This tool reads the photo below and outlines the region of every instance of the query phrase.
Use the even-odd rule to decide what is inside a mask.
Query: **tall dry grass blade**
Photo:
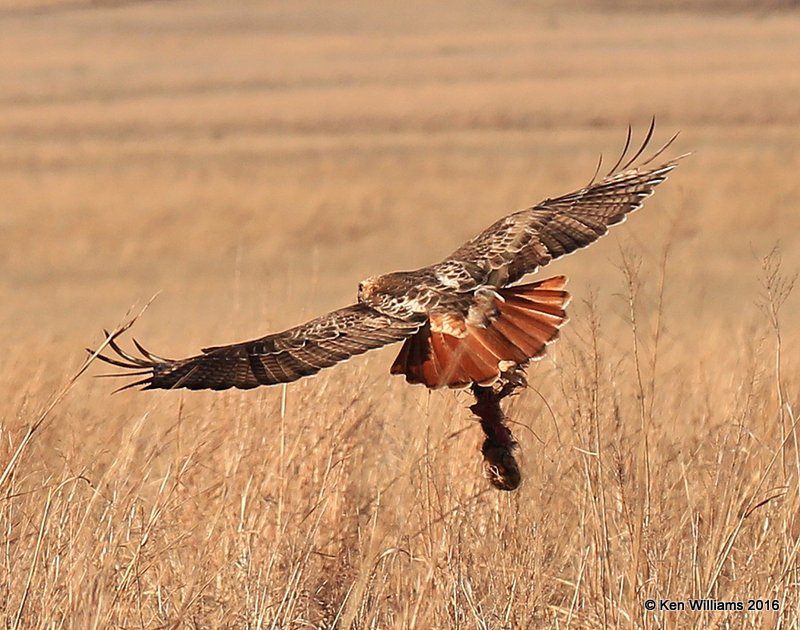
[[[0,476],[0,493],[3,488],[35,433],[39,430],[48,418],[53,410],[68,394],[72,389],[77,381],[100,355],[103,349],[113,343],[114,338],[131,328],[144,313],[159,294],[155,294],[142,308],[138,313],[125,323],[118,326],[90,356],[86,359],[79,369],[53,398],[36,420],[30,426],[22,439],[15,449],[13,454]]]
[[[12,627],[15,630],[19,628],[25,606],[29,597],[34,574],[36,570],[45,534],[47,520],[50,512],[52,496],[52,488],[48,493],[42,513],[41,519],[34,551],[24,589],[22,595]]]

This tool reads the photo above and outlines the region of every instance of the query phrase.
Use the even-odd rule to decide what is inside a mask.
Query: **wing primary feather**
[[[151,374],[151,370],[147,369],[148,370],[144,370],[132,372],[108,373],[94,375],[94,378],[115,378],[126,377],[143,376]]]
[[[656,120],[655,115],[651,118],[651,122],[646,136],[639,149],[619,170],[623,171],[627,170],[643,153],[651,140],[654,133]]]
[[[654,154],[641,164],[641,166],[646,166],[651,163],[667,150],[674,142],[680,135],[680,131],[677,131],[668,141],[657,150]],[[689,155],[689,153],[687,153],[676,157],[672,159],[672,162],[675,162]],[[674,168],[674,164],[673,166],[670,168]]]
[[[632,127],[629,123],[627,130],[626,138],[623,149],[617,161],[612,168],[608,171],[607,176],[611,176],[614,172],[615,173],[625,157],[630,147],[630,143],[632,138]],[[594,183],[594,177],[591,183]],[[599,171],[599,165],[598,168]]]
[[[110,357],[104,356],[106,355],[98,354],[96,358],[108,364],[127,369],[138,369],[145,367],[137,363],[126,363]],[[95,351],[87,348],[86,351],[91,355],[93,355]]]
[[[141,367],[149,367],[149,362],[134,356],[124,351],[116,342],[114,338],[109,336],[108,345],[122,358]]]
[[[112,395],[142,385],[151,385],[151,378],[149,377],[120,387],[112,391]],[[148,389],[148,387],[144,387],[143,389]]]
[[[133,343],[139,351],[143,356],[151,361],[162,363],[166,363],[171,360],[154,354],[145,349],[135,338],[132,338]]]

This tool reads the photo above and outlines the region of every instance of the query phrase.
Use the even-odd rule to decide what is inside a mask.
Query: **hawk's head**
[[[366,278],[359,283],[358,292],[358,302],[375,306],[383,303],[387,300],[395,300],[399,298],[405,298],[407,293],[414,283],[410,276],[410,272],[394,272]]]
[[[375,276],[370,277],[358,283],[358,301],[362,304],[368,304],[371,300],[372,296],[375,295]]]
[[[393,272],[386,274],[370,277],[359,283],[358,301],[384,314],[403,319],[414,317],[427,311],[428,307],[427,301],[421,304],[417,294],[425,287],[420,287],[421,283],[418,272]]]

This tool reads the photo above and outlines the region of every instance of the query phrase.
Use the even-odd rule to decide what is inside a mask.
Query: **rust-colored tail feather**
[[[502,362],[520,365],[542,357],[548,344],[557,339],[560,327],[567,321],[565,308],[570,298],[564,287],[567,281],[563,275],[537,282],[498,290],[501,299],[496,300],[497,315],[487,327],[480,327],[464,322],[461,334],[457,328],[450,328],[455,334],[442,333],[436,314],[431,317],[433,325],[428,324],[406,340],[391,369],[391,374],[405,374],[407,382],[424,384],[429,387],[465,387],[472,383],[487,384],[495,380],[503,369]]]
[[[472,382],[474,378],[478,378],[487,371],[490,367],[480,365],[476,360],[475,356],[470,350],[468,341],[468,337],[460,338],[455,337],[441,333],[443,339],[450,351],[450,361],[445,371],[446,380],[452,380],[456,382],[467,383]],[[452,370],[452,376],[448,375],[448,370]]]
[[[507,361],[517,363],[524,363],[528,358],[522,350],[509,341],[496,327],[492,326],[485,328],[469,327],[472,336],[494,356],[495,368],[498,361]]]

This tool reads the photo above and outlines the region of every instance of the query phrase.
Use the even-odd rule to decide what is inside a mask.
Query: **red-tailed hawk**
[[[608,174],[577,191],[505,216],[439,263],[413,271],[395,272],[368,278],[359,284],[357,303],[332,312],[294,328],[246,342],[203,349],[201,354],[183,359],[164,359],[149,352],[133,340],[142,356],[136,356],[121,349],[112,337],[107,342],[119,357],[99,356],[104,362],[133,371],[120,373],[145,377],[125,387],[209,389],[248,388],[295,381],[367,351],[400,341],[404,342],[390,373],[404,375],[407,381],[433,388],[490,384],[506,370],[540,358],[568,318],[565,311],[569,298],[564,275],[526,284],[515,284],[555,259],[590,245],[643,203],[676,165],[676,159],[652,167],[652,163],[671,143],[674,138],[648,159],[639,161],[654,131],[652,123],[644,143],[632,158],[624,161],[630,142],[630,129],[622,156]]]

